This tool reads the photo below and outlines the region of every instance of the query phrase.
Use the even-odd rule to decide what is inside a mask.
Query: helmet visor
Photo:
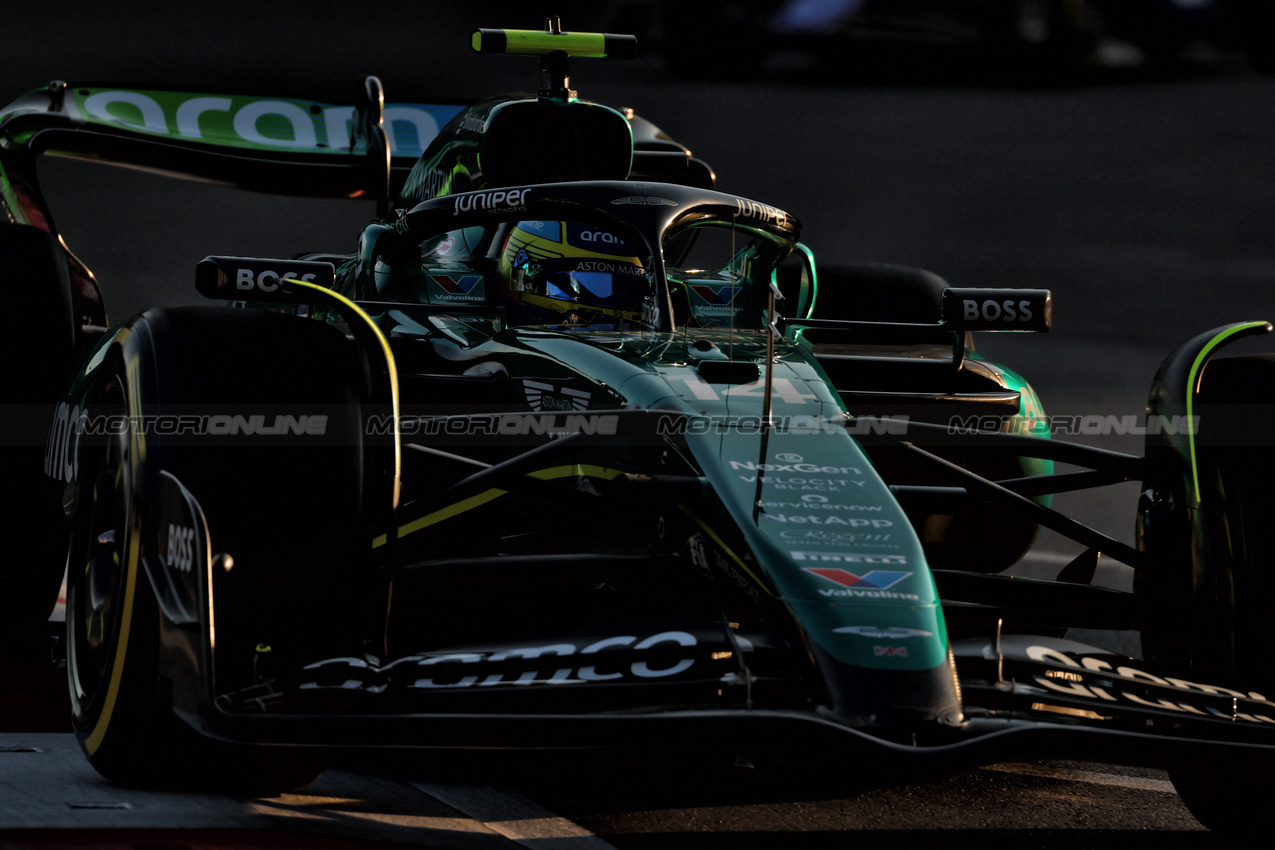
[[[651,293],[652,284],[643,266],[611,260],[577,259],[547,259],[543,260],[528,260],[514,269],[515,289],[556,300],[623,313],[641,313],[644,301]]]

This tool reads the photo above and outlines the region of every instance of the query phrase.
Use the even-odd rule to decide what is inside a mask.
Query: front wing
[[[154,541],[143,567],[161,610],[161,672],[173,682],[173,707],[178,716],[207,737],[260,744],[372,748],[521,749],[597,748],[806,753],[893,774],[955,770],[1008,759],[1065,757],[1160,767],[1192,767],[1224,759],[1234,776],[1266,775],[1275,752],[1275,704],[1262,695],[1156,675],[1134,660],[1065,639],[1017,635],[955,641],[952,646],[963,698],[964,722],[956,724],[918,722],[913,728],[878,725],[869,717],[850,723],[805,697],[812,689],[798,681],[812,669],[784,663],[794,650],[770,634],[732,630],[729,623],[619,624],[605,633],[498,650],[480,645],[375,664],[365,657],[323,659],[300,670],[259,677],[258,684],[229,693],[219,693],[213,671],[215,646],[211,570],[223,567],[212,560],[205,520],[195,499],[172,475],[161,475],[156,511],[161,536],[184,528],[182,547]],[[754,698],[765,687],[772,693],[788,684],[793,698],[761,706]]]

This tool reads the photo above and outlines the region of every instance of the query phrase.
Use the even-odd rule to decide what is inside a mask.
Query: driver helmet
[[[498,266],[499,290],[513,305],[510,318],[512,324],[548,324],[568,326],[612,325],[622,320],[647,324],[653,286],[647,270],[631,247],[614,234],[588,224],[558,221],[520,221],[512,227],[503,249]]]

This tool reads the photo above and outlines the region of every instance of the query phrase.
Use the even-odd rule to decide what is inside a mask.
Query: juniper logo
[[[453,215],[459,215],[463,212],[521,209],[526,202],[526,189],[519,189],[469,193],[456,196]]]
[[[786,226],[786,215],[782,210],[757,202],[740,199],[735,199],[736,215],[745,218],[755,218],[768,223],[772,223],[781,227]]]

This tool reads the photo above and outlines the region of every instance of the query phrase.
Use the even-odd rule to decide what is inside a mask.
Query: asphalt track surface
[[[784,208],[799,216],[822,265],[878,260],[932,268],[956,285],[1045,287],[1055,293],[1053,332],[979,339],[980,347],[1028,376],[1053,414],[1138,414],[1155,367],[1170,348],[1196,333],[1235,320],[1275,317],[1275,79],[1257,77],[1227,57],[1157,76],[1115,70],[1072,85],[1030,85],[1011,74],[961,74],[940,66],[904,79],[792,57],[762,82],[683,83],[665,76],[654,59],[623,65],[576,63],[573,81],[583,97],[638,110],[714,165],[721,188]],[[800,768],[774,777],[730,765],[683,765],[658,757],[628,761],[483,759],[465,765],[403,764],[391,770],[355,764],[329,774],[303,795],[258,802],[135,794],[99,783],[64,733],[57,677],[24,655],[1,684],[0,847],[339,847],[357,839],[443,847],[498,846],[659,848],[976,846],[1205,848],[1224,846],[1193,822],[1158,772],[1082,764],[1002,764],[914,785],[890,784],[852,764],[821,780],[800,779]],[[433,93],[462,98],[535,86],[531,60],[468,54],[466,33],[471,26],[539,26],[525,5],[468,4],[465,16],[393,1],[358,13],[338,4],[300,3],[193,5],[179,15],[168,5],[140,4],[94,11],[66,2],[6,11],[0,93],[5,101],[51,80],[142,80],[342,97],[360,72],[378,73],[394,100]],[[192,267],[207,253],[286,256],[305,250],[352,250],[368,206],[237,196],[223,189],[75,163],[50,166],[43,177],[66,241],[100,277],[114,320],[154,303],[194,302]],[[1135,492],[1126,486],[1102,496],[1064,499],[1078,517],[1131,541]],[[1028,568],[1047,576],[1064,562],[1067,545],[1046,534]],[[1138,437],[1081,437],[1136,453]],[[1112,564],[1098,580],[1126,584],[1128,572]],[[1129,634],[1096,637],[1136,652]],[[598,27],[585,13],[574,27]]]

